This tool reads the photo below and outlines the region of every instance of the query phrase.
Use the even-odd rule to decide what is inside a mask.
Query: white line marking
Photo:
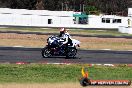
[[[112,64],[104,64],[104,66],[115,66]]]
[[[25,47],[23,46],[12,46],[15,47]]]
[[[102,50],[113,50],[111,49],[99,49]]]

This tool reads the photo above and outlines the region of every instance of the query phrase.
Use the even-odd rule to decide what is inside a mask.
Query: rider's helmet
[[[64,34],[66,29],[65,28],[61,28],[60,30],[60,34],[59,37],[62,37],[62,34]]]
[[[65,28],[61,28],[60,31],[60,32],[64,32],[66,29]]]
[[[70,29],[62,28],[61,27],[60,32],[67,33],[68,33],[68,30]]]
[[[68,30],[70,29],[62,28],[60,30],[60,36],[61,38],[62,34],[68,34],[69,36]]]

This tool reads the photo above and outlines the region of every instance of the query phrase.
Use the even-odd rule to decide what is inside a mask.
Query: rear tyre
[[[50,50],[49,51],[48,47],[44,47],[41,52],[41,53],[43,57],[44,58],[51,57],[52,56]]]
[[[74,58],[75,57],[77,53],[77,49],[74,47],[68,47],[66,54],[66,58]]]

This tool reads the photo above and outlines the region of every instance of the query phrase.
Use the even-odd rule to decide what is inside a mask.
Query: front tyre
[[[77,53],[77,49],[74,47],[69,47],[67,50],[66,57],[69,58],[74,58],[75,57]]]
[[[41,53],[43,57],[44,58],[51,57],[51,53],[49,49],[47,48],[49,47],[44,47],[41,52]]]

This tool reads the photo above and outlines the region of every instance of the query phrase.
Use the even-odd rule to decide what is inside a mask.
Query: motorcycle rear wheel
[[[74,58],[75,57],[77,53],[77,49],[74,47],[69,47],[67,51],[66,56],[68,58]]]

